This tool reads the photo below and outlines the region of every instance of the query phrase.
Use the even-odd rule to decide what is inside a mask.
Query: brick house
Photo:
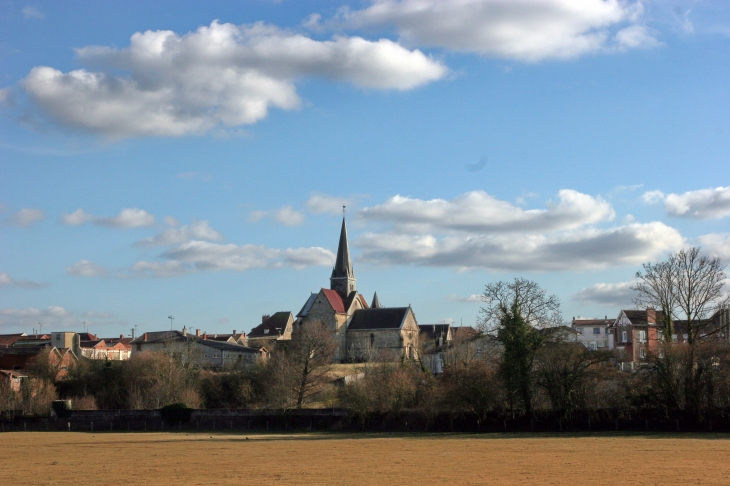
[[[657,322],[663,318],[663,312],[651,308],[644,310],[622,310],[610,327],[613,332],[615,349],[619,351],[619,358],[621,362],[641,364],[646,362],[649,353],[657,353],[659,349],[659,331]]]

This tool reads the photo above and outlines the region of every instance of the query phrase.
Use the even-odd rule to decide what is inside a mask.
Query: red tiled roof
[[[13,344],[18,340],[23,339],[26,335],[23,333],[17,333],[19,334],[14,334],[0,335],[0,346],[9,346]]]
[[[367,302],[363,296],[362,294],[358,294],[359,298],[361,302],[361,303],[365,309],[369,308],[369,306]]]
[[[322,291],[332,307],[336,313],[344,314],[346,312],[343,300],[339,293],[337,291],[329,289],[322,289]]]

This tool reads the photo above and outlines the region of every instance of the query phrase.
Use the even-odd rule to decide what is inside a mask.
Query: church
[[[370,305],[357,289],[357,283],[351,261],[345,218],[343,218],[336,260],[330,279],[330,286],[311,294],[302,308],[296,316],[295,324],[311,321],[323,322],[334,336],[337,348],[335,357],[336,361],[361,361],[377,353],[389,355],[393,358],[417,358],[419,329],[412,307],[382,307],[376,291]]]

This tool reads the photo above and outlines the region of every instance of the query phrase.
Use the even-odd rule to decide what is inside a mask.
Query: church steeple
[[[373,298],[372,303],[370,307],[373,308],[382,308],[383,306],[380,302],[376,292],[375,291]]]
[[[335,266],[333,269],[330,280],[331,284],[330,288],[337,291],[345,299],[351,292],[356,290],[356,283],[350,257],[345,218],[343,213],[343,218],[340,237]]]

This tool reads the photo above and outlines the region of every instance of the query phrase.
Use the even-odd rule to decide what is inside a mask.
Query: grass
[[[95,433],[5,433],[0,436],[3,445],[0,463],[3,484],[14,485],[99,484],[216,485],[264,483],[305,484],[468,484],[513,485],[521,484],[580,485],[730,484],[730,436],[722,434],[697,436],[631,435],[532,436],[528,435],[478,435],[310,434],[276,434]]]

